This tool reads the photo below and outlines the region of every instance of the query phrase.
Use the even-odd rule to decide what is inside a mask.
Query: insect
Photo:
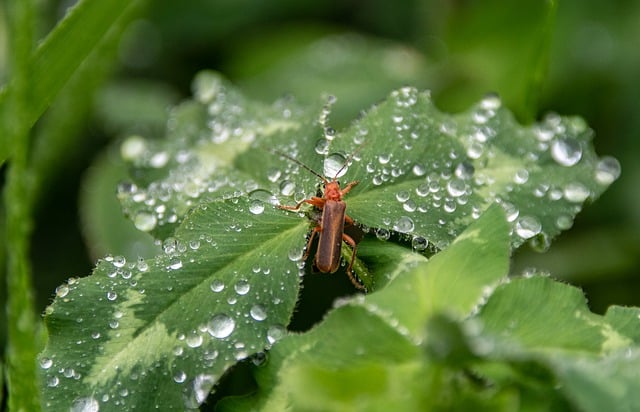
[[[279,205],[279,209],[298,211],[304,203],[310,204],[322,211],[320,219],[312,231],[308,241],[304,258],[305,260],[310,253],[311,245],[316,235],[319,235],[317,251],[315,257],[315,265],[320,272],[327,273],[335,273],[340,264],[342,241],[346,242],[353,250],[351,260],[346,271],[353,285],[360,290],[365,288],[352,273],[352,268],[356,257],[357,245],[353,238],[344,232],[345,225],[353,225],[355,221],[346,214],[346,204],[342,199],[359,181],[353,181],[341,188],[337,178],[347,165],[355,153],[349,157],[331,180],[328,179],[293,157],[280,152],[273,151],[278,155],[290,160],[301,166],[322,180],[324,186],[323,197],[314,196],[301,201],[294,206]]]

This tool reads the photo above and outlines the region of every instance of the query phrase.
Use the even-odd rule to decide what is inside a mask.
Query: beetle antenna
[[[323,180],[323,182],[328,183],[327,178],[323,176],[303,163],[297,159],[289,155],[274,149],[269,149],[270,152],[277,155],[287,159],[297,164],[313,174]]]
[[[334,179],[346,168],[357,153],[364,147],[365,143],[362,143],[347,157],[343,165],[336,173]]]

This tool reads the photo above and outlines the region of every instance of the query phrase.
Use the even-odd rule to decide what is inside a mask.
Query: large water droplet
[[[183,371],[179,371],[174,374],[173,378],[176,383],[184,383],[187,377],[186,373]]]
[[[346,158],[342,155],[338,153],[333,153],[325,158],[324,162],[323,171],[324,175],[330,178],[337,178],[343,176],[347,172],[348,168],[346,165]]]
[[[413,220],[410,217],[406,216],[401,216],[395,223],[393,226],[393,229],[398,232],[403,233],[409,233],[413,231],[415,227]]]
[[[621,167],[619,162],[616,158],[609,156],[605,156],[600,159],[596,166],[595,175],[596,181],[600,184],[605,185],[609,185],[619,177],[621,172]]]
[[[466,191],[466,184],[463,180],[458,178],[454,178],[449,181],[447,185],[447,190],[450,195],[454,197],[458,197],[463,195]]]
[[[578,163],[582,157],[582,148],[579,141],[573,138],[560,138],[553,141],[550,148],[553,159],[560,165],[568,167],[572,166]]]
[[[41,358],[39,362],[41,368],[44,369],[48,369],[53,365],[53,361],[49,358],[48,358],[44,357],[46,358]]]
[[[257,321],[262,321],[266,319],[267,318],[267,314],[265,308],[261,305],[254,305],[250,310],[250,314],[253,319]]]
[[[224,282],[218,279],[214,279],[210,285],[210,289],[214,292],[221,292],[224,288],[225,287]]]
[[[296,187],[295,183],[289,180],[283,180],[280,184],[280,193],[284,196],[292,196],[295,191]]]
[[[198,333],[195,330],[190,332],[186,339],[186,345],[192,348],[196,348],[201,346],[203,342],[203,336]]]
[[[83,397],[75,400],[72,402],[70,409],[71,412],[99,412],[99,402],[92,397]]]
[[[127,138],[122,144],[120,148],[120,153],[122,158],[126,161],[133,161],[137,159],[144,154],[147,149],[146,143],[145,139],[139,136],[135,135]]]
[[[235,321],[229,316],[225,314],[217,314],[207,323],[208,333],[213,337],[221,339],[225,338],[231,335],[235,327]]]
[[[540,233],[542,228],[540,221],[536,217],[532,216],[522,216],[517,220],[516,227],[516,233],[523,239],[528,239]]]
[[[249,211],[253,214],[254,214],[258,215],[263,213],[265,208],[263,203],[261,200],[255,199],[250,201]]]
[[[251,286],[248,281],[243,279],[244,280],[240,280],[235,284],[234,288],[237,294],[240,295],[246,295],[249,291],[251,287]]]
[[[580,183],[574,182],[575,183],[570,183],[565,186],[563,192],[565,199],[571,202],[576,203],[580,203],[584,201],[589,197],[591,193],[590,193],[589,189]]]
[[[284,326],[275,324],[269,327],[267,331],[267,340],[269,344],[272,344],[284,337],[286,333],[286,330]]]

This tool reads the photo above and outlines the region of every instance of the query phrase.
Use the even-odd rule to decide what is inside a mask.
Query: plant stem
[[[2,130],[11,146],[11,161],[7,171],[4,197],[6,218],[7,272],[7,326],[6,371],[8,390],[8,408],[13,411],[39,411],[40,407],[35,358],[38,352],[36,335],[38,329],[35,317],[34,303],[29,256],[29,241],[32,230],[32,181],[28,166],[29,134],[30,128],[25,120],[30,101],[30,68],[29,63],[33,47],[33,35],[35,8],[33,1],[14,0],[6,3],[9,30],[10,48],[9,59],[12,81],[14,88],[8,96],[12,104],[4,109],[2,121]]]

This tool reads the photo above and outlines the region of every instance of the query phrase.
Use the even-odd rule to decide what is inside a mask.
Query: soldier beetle
[[[352,268],[356,257],[357,245],[353,238],[344,232],[345,224],[353,226],[354,222],[346,213],[346,204],[343,200],[343,196],[347,194],[359,181],[353,181],[341,188],[337,178],[346,167],[355,153],[349,157],[331,180],[328,179],[293,157],[277,151],[272,152],[299,165],[321,179],[324,186],[323,197],[314,196],[301,201],[294,206],[279,205],[279,209],[298,211],[304,202],[322,210],[321,217],[312,231],[308,241],[304,258],[305,259],[309,256],[312,243],[316,235],[319,236],[317,249],[315,257],[315,265],[320,272],[327,273],[335,273],[340,265],[342,241],[352,247],[352,256],[346,272],[354,286],[359,289],[365,289],[352,273]]]

